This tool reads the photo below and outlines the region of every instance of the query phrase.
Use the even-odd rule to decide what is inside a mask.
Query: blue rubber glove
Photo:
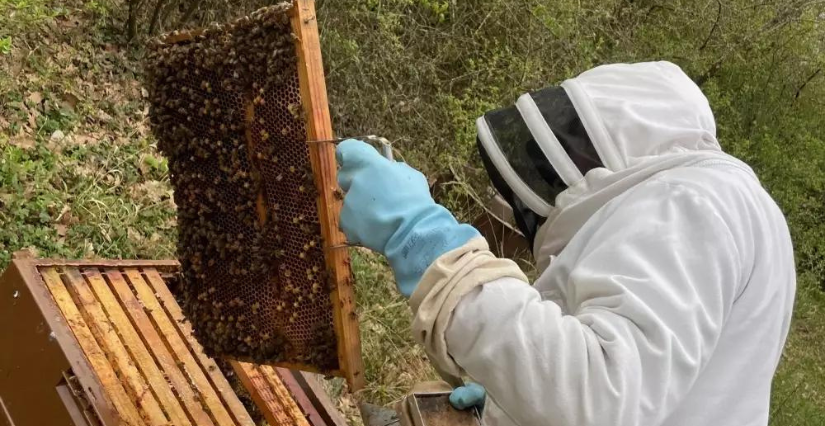
[[[458,410],[464,410],[474,406],[481,412],[483,411],[484,405],[486,398],[486,390],[480,385],[476,383],[468,383],[463,386],[454,389],[449,398],[451,405]]]
[[[350,243],[360,244],[386,256],[395,274],[398,289],[405,297],[410,297],[426,269],[441,255],[464,244],[480,234],[475,228],[466,224],[460,224],[446,208],[435,203],[430,194],[427,180],[421,173],[404,163],[391,161],[381,156],[375,148],[364,142],[350,139],[342,142],[337,146],[336,157],[339,164],[338,183],[342,190],[346,192],[340,217],[340,227]]]

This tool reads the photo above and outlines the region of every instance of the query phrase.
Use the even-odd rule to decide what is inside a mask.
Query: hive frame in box
[[[317,208],[324,254],[332,313],[333,326],[337,342],[338,369],[328,371],[319,371],[311,365],[283,362],[274,364],[284,367],[341,376],[345,377],[352,392],[361,389],[364,384],[363,368],[360,352],[360,339],[355,306],[348,251],[340,249],[345,246],[345,239],[338,226],[341,199],[337,194],[337,173],[334,144],[328,143],[308,143],[309,161],[311,165],[318,193]],[[321,141],[333,139],[314,0],[293,0],[292,7],[288,12],[295,42],[299,88],[305,119],[307,141]],[[189,40],[201,34],[200,29],[186,32],[176,32],[164,38],[165,43],[172,44]],[[259,193],[258,209],[265,216],[265,203]],[[255,145],[248,131],[245,142],[250,146]],[[247,118],[254,112],[251,104],[246,109]]]
[[[168,278],[174,276],[180,267],[177,261],[73,261],[30,258],[16,255],[12,263],[0,276],[0,355],[0,426],[21,426],[31,424],[61,424],[79,426],[110,425],[142,425],[167,415],[174,425],[192,424],[222,426],[235,425],[252,426],[252,421],[223,374],[211,359],[207,358],[195,340],[167,286]],[[318,383],[316,375],[233,361],[233,369],[269,424],[300,426],[341,426],[345,423]],[[142,386],[149,392],[143,397],[129,399],[130,393]]]

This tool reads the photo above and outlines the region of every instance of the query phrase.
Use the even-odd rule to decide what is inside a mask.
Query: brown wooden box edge
[[[98,268],[149,268],[163,275],[175,272],[179,266],[176,261],[103,260],[95,261],[71,261],[46,259],[16,258],[0,276],[0,394],[0,425],[16,426],[37,425],[115,425],[126,424],[115,406],[42,278],[40,268],[59,267]],[[344,420],[324,392],[314,375],[277,368],[233,362],[233,366],[251,396],[270,424],[287,424],[284,420],[300,425],[344,425]],[[234,399],[237,411],[240,404],[232,389],[217,389],[224,400]],[[211,371],[208,375],[223,374],[218,371]],[[238,412],[233,417],[240,419]]]
[[[93,400],[94,414],[107,424],[115,424],[119,417],[113,408],[110,399],[101,391],[102,387],[46,287],[42,284],[37,271],[38,261],[31,259],[14,259],[0,278],[0,367],[0,407],[3,411],[0,421],[9,426],[30,424],[55,425],[72,424],[81,425],[88,424],[83,417],[78,418],[74,403],[61,397],[55,388],[67,382],[63,374],[73,371],[84,390],[88,390],[89,398]]]

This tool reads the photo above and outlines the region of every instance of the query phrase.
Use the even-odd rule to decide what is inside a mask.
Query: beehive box
[[[278,368],[235,362],[227,373],[240,380],[231,383],[213,360],[207,356],[192,336],[191,328],[169,290],[167,281],[177,275],[178,263],[171,261],[103,261],[81,262],[35,259],[16,259],[0,277],[0,397],[0,426],[48,425],[169,425],[254,426],[253,417],[263,417],[270,425],[303,426],[340,425],[336,411],[324,399],[323,390],[306,385],[314,378]],[[236,393],[237,388],[250,396],[256,405],[243,405]],[[251,416],[249,409],[255,407],[260,416]]]
[[[165,36],[152,47],[148,62],[152,128],[162,153],[168,158],[178,212],[179,245],[178,256],[182,265],[181,295],[186,316],[193,322],[197,339],[209,354],[284,366],[346,377],[353,391],[363,386],[358,326],[355,314],[349,259],[337,223],[340,206],[333,144],[306,142],[332,139],[332,135],[314,5],[311,0],[296,0],[290,3],[268,7],[233,23]]]

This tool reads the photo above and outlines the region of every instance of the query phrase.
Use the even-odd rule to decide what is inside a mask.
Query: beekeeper
[[[460,408],[488,399],[485,420],[488,425],[767,425],[771,383],[789,328],[795,289],[795,272],[791,240],[783,214],[746,164],[722,152],[717,140],[714,119],[706,97],[679,67],[667,62],[602,65],[555,86],[521,96],[514,106],[490,112],[477,120],[479,152],[495,188],[511,205],[519,229],[530,240],[540,276],[532,286],[514,261],[495,257],[479,233],[432,200],[425,176],[403,163],[386,160],[371,146],[352,139],[338,145],[339,185],[347,192],[339,224],[349,240],[385,254],[394,271],[400,292],[408,297],[414,316],[413,333],[438,369],[453,375],[463,374],[477,383],[454,391],[450,400]]]

